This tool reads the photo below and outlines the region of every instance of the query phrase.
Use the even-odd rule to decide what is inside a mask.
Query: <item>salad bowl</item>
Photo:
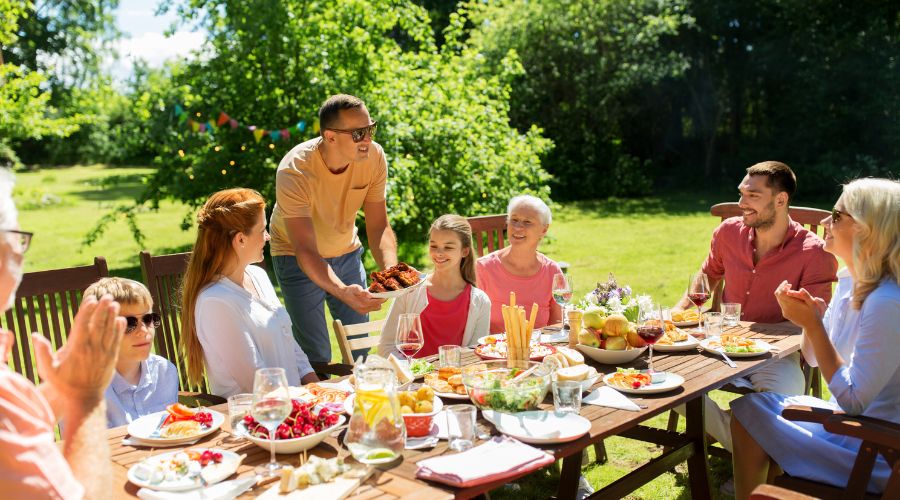
[[[542,363],[521,360],[514,362],[511,368],[506,360],[475,363],[462,369],[462,381],[471,400],[477,408],[511,413],[523,411],[535,410],[546,397],[551,380],[552,369]]]

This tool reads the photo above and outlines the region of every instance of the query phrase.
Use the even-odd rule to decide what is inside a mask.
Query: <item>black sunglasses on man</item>
[[[340,133],[350,134],[352,141],[355,143],[361,142],[366,136],[370,136],[374,140],[377,128],[377,122],[373,122],[373,123],[365,127],[354,129],[343,129],[329,128],[326,130],[330,130]]]

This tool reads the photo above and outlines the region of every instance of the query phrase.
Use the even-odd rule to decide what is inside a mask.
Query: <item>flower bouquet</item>
[[[611,272],[606,282],[598,282],[596,288],[587,294],[578,305],[579,308],[585,310],[592,307],[600,308],[608,316],[612,314],[622,314],[631,322],[636,322],[641,308],[649,308],[653,304],[650,295],[634,295],[630,285],[620,286]]]

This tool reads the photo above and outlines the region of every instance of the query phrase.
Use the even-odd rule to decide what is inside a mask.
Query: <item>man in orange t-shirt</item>
[[[87,296],[82,302],[64,347],[54,354],[48,340],[41,334],[33,334],[36,362],[43,383],[38,387],[8,367],[7,361],[14,339],[10,331],[0,330],[0,460],[0,494],[5,498],[48,498],[61,499],[102,498],[110,496],[112,475],[109,449],[106,438],[106,423],[104,391],[112,379],[120,343],[126,325],[125,318],[118,317],[119,305],[108,295],[100,300]],[[22,274],[23,255],[31,240],[31,233],[19,231],[12,199],[12,180],[8,173],[0,172],[0,312],[11,308]],[[61,416],[67,421],[63,431],[64,446],[62,452],[54,439],[54,427]]]
[[[361,99],[347,95],[335,95],[326,100],[319,110],[320,136],[295,146],[282,160],[276,174],[276,201],[270,221],[271,249],[275,273],[282,290],[286,308],[292,320],[294,336],[311,362],[331,362],[331,351],[323,304],[327,300],[332,316],[346,324],[368,322],[368,313],[380,309],[385,299],[377,299],[368,292],[362,258],[363,250],[355,223],[358,211],[362,209],[365,219],[367,237],[376,263],[383,269],[397,264],[396,240],[388,221],[385,197],[387,166],[383,150],[373,139],[376,127]],[[365,353],[354,351],[354,357]]]

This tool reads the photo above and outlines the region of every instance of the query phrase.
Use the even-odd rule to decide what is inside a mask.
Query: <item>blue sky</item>
[[[115,79],[122,80],[130,74],[132,62],[135,58],[141,58],[147,61],[151,67],[159,67],[167,59],[187,55],[190,51],[198,49],[202,44],[204,37],[202,33],[189,31],[182,27],[170,37],[165,37],[164,33],[172,24],[176,17],[172,10],[161,16],[154,16],[159,1],[155,0],[121,0],[120,5],[115,14],[118,27],[123,33],[123,38],[116,43],[116,49],[121,59],[110,66]]]

